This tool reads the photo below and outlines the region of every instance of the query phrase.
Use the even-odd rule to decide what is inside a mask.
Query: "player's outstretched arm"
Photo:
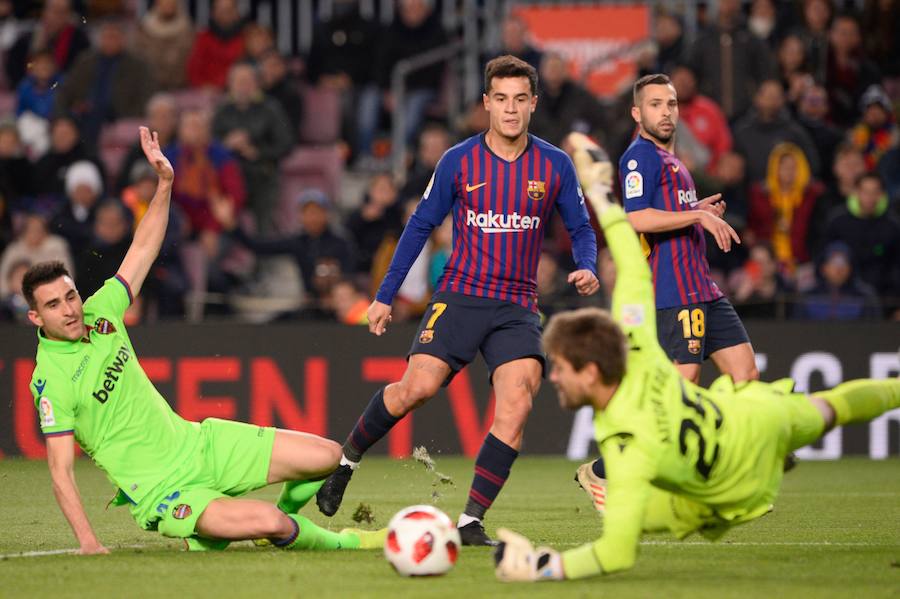
[[[78,488],[75,483],[74,470],[74,437],[70,434],[47,437],[48,464],[51,476],[55,498],[60,508],[70,525],[79,543],[79,554],[105,554],[110,552],[98,540],[85,513]]]
[[[158,175],[157,189],[148,209],[135,232],[134,238],[117,274],[127,281],[131,289],[133,296],[137,296],[148,273],[160,250],[168,224],[171,192],[174,179],[174,171],[170,162],[163,154],[160,148],[157,133],[151,133],[147,127],[140,127],[141,145],[145,155]]]

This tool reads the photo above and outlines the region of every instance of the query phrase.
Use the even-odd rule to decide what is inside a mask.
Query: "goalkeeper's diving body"
[[[595,436],[606,466],[608,489],[603,535],[594,542],[560,553],[548,548],[535,549],[525,537],[502,529],[495,557],[499,579],[523,581],[574,579],[626,570],[633,566],[642,532],[670,531],[680,539],[697,532],[714,541],[734,526],[757,519],[770,511],[781,484],[784,457],[791,451],[815,441],[834,426],[865,422],[900,406],[900,379],[848,381],[828,391],[806,394],[792,392],[793,380],[784,379],[770,383],[750,381],[735,385],[726,374],[705,389],[682,378],[657,341],[652,277],[636,235],[620,206],[612,204],[592,183],[592,141],[578,135],[575,162],[581,182],[596,211],[618,271],[612,299],[612,314],[592,307],[557,315],[551,320],[544,335],[544,347],[552,365],[550,380],[558,389],[560,405],[571,410],[590,405],[595,408]]]
[[[54,494],[78,541],[80,554],[109,553],[95,534],[85,512],[73,473],[75,440],[119,489],[113,503],[127,506],[138,525],[170,537],[184,538],[190,550],[224,549],[233,540],[262,539],[288,549],[340,549],[381,547],[385,533],[346,529],[338,533],[326,531],[296,513],[313,496],[341,459],[341,445],[314,435],[216,419],[195,423],[179,418],[154,387],[140,365],[123,322],[123,314],[139,291],[159,251],[167,228],[174,171],[162,153],[155,133],[140,127],[141,146],[159,178],[156,193],[115,276],[83,304],[66,268],[59,261],[35,264],[24,276],[23,291],[30,305],[29,318],[38,328],[37,363],[30,386],[44,433]],[[236,497],[273,483],[285,483],[278,504]]]

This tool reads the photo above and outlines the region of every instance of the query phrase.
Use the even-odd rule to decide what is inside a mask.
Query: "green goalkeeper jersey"
[[[137,503],[178,466],[199,442],[199,426],[178,416],[154,387],[139,364],[122,319],[132,297],[127,282],[117,276],[105,282],[104,286],[84,303],[84,320],[89,329],[87,338],[72,342],[49,340],[38,330],[37,364],[32,377],[31,390],[39,413],[41,429],[45,435],[72,434],[83,449],[131,501]]]
[[[566,575],[573,578],[628,568],[633,564],[649,496],[653,486],[709,506],[716,519],[726,525],[752,519],[768,511],[777,491],[781,468],[775,481],[769,458],[764,459],[753,440],[767,438],[761,427],[771,426],[771,420],[751,417],[771,396],[759,391],[780,390],[781,386],[758,383],[735,389],[729,377],[721,377],[708,391],[683,379],[658,342],[652,277],[638,240],[622,209],[616,206],[605,212],[600,220],[618,272],[612,300],[612,313],[629,340],[625,376],[605,409],[595,414],[595,434],[605,465],[608,482],[603,536],[595,542],[563,553]]]

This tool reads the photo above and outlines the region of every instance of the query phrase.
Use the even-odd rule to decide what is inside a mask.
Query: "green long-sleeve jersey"
[[[606,408],[594,416],[596,440],[605,463],[608,482],[603,535],[594,542],[563,553],[563,563],[567,578],[576,578],[626,569],[633,566],[649,497],[654,486],[708,506],[717,519],[724,524],[749,520],[768,511],[780,482],[781,468],[772,468],[773,450],[759,447],[759,440],[770,436],[762,431],[772,420],[753,417],[754,410],[768,411],[763,405],[771,396],[758,391],[781,387],[758,383],[736,390],[729,377],[721,377],[708,391],[683,379],[658,342],[652,276],[635,233],[621,208],[614,205],[599,218],[618,272],[612,300],[612,314],[627,336],[629,345],[625,375]]]

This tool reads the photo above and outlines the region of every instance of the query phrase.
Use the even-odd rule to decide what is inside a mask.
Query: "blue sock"
[[[375,393],[354,427],[343,446],[344,456],[350,461],[359,462],[366,451],[373,445],[387,434],[400,419],[390,414],[387,409],[384,402],[384,387]]]
[[[512,464],[518,456],[518,452],[497,438],[489,432],[480,450],[475,463],[475,472],[464,514],[481,520],[496,498],[508,478]]]

